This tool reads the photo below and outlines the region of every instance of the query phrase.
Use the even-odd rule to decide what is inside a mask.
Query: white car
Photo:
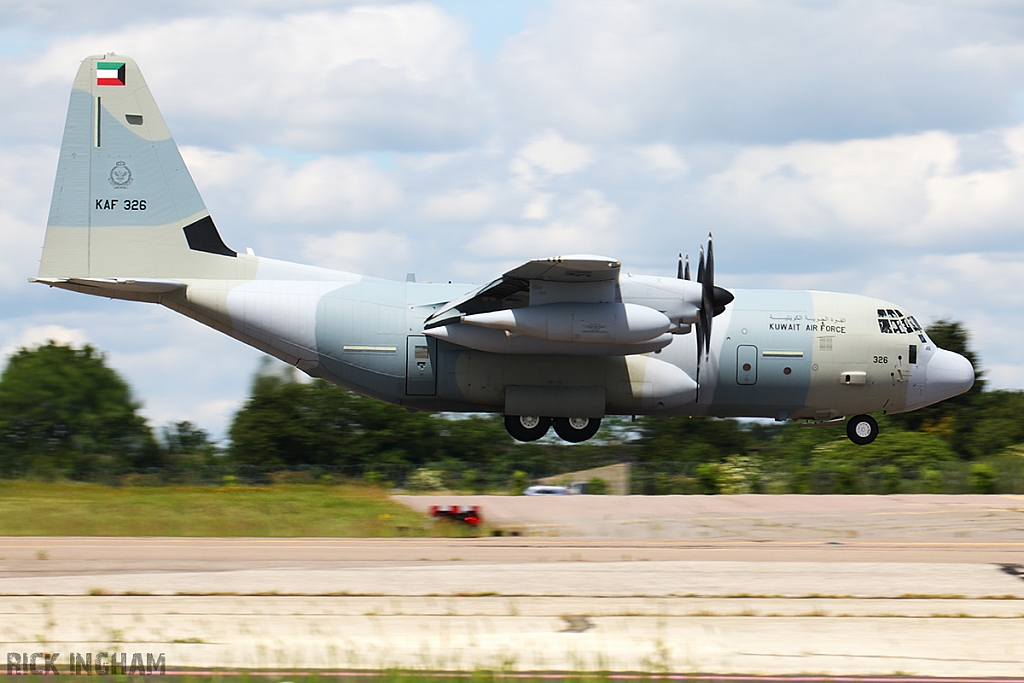
[[[536,486],[531,486],[524,490],[523,494],[530,496],[553,495],[568,495],[572,493],[569,488],[562,486],[540,485],[534,485]]]

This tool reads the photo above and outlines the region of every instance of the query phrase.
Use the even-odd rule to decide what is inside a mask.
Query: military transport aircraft
[[[841,422],[848,415],[847,434],[858,445],[873,442],[879,426],[867,413],[909,411],[963,393],[973,385],[974,371],[968,359],[935,346],[916,319],[892,303],[862,296],[826,292],[724,289],[715,285],[713,246],[701,250],[694,281],[681,257],[675,278],[629,274],[614,257],[575,255],[532,260],[481,286],[390,281],[234,252],[222,241],[136,63],[128,57],[108,53],[84,60],[72,88],[37,283],[100,296],[161,304],[336,385],[414,410],[501,412],[510,435],[525,442],[543,437],[552,425],[562,440],[580,442],[593,436],[605,414],[699,415]]]

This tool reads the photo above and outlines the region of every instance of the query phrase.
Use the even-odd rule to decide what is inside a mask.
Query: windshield
[[[879,329],[882,334],[910,334],[919,333],[923,330],[913,316],[906,316],[898,309],[877,309]]]

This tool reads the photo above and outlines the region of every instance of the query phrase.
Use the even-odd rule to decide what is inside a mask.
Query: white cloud
[[[549,216],[554,195],[550,193],[535,193],[524,207],[522,214],[522,218],[526,220],[544,220]]]
[[[452,191],[429,197],[423,205],[422,214],[426,219],[439,221],[476,221],[486,218],[500,199],[500,189],[492,183],[481,187],[472,189]]]
[[[0,348],[0,355],[5,365],[8,358],[22,348],[32,349],[46,344],[51,340],[59,344],[75,346],[79,348],[86,344],[86,335],[82,329],[71,329],[55,324],[46,324],[19,329],[13,338],[4,339],[4,346]]]
[[[614,230],[617,208],[596,191],[584,191],[557,209],[559,216],[543,225],[523,225],[501,224],[486,227],[481,234],[467,245],[467,250],[470,254],[490,260],[497,258],[507,265],[511,263],[510,259],[528,260],[534,258],[576,253],[613,253],[617,251],[622,240],[622,235]]]
[[[38,145],[7,146],[0,155],[0,271],[0,290],[13,290],[24,284],[28,278],[37,275],[39,260],[53,184],[53,177],[56,165],[57,150],[51,147]]]
[[[317,236],[309,236],[303,239],[303,252],[306,258],[315,265],[351,272],[363,273],[372,272],[384,261],[391,268],[408,260],[409,244],[406,237],[386,231],[366,232],[339,231],[325,237]]]
[[[685,173],[689,170],[690,166],[673,146],[663,143],[657,143],[636,148],[636,154],[645,164],[656,170],[677,173]]]
[[[528,29],[506,43],[497,69],[506,116],[526,130],[553,127],[592,142],[709,141],[778,142],[804,138],[868,137],[941,128],[959,130],[1005,124],[1012,120],[1024,67],[1024,52],[1020,45],[1020,26],[999,4],[971,3],[925,5],[909,2],[808,3],[729,0],[714,3],[602,0],[557,0]]]
[[[548,173],[557,175],[578,172],[592,163],[594,159],[594,153],[589,147],[565,140],[560,134],[553,130],[549,130],[532,140],[521,149],[513,163],[512,172],[529,173],[528,166],[539,168]]]
[[[24,30],[24,26],[39,26],[53,29],[74,30],[80,31],[95,28],[107,29],[135,21],[173,18],[182,16],[217,15],[227,11],[240,12],[258,12],[266,14],[279,14],[300,11],[361,4],[360,0],[291,0],[287,3],[282,3],[277,0],[222,0],[214,4],[201,0],[153,0],[133,6],[131,12],[101,12],[96,10],[96,6],[74,0],[0,0],[0,25],[12,25]],[[378,4],[388,0],[376,0]]]
[[[768,225],[775,234],[821,242],[834,240],[837,232],[881,244],[909,247],[974,248],[981,238],[1003,234],[1008,237],[1016,231],[1016,219],[1024,209],[1024,197],[1017,190],[1024,182],[1024,154],[1015,155],[1012,167],[963,172],[957,167],[960,149],[957,137],[946,132],[930,132],[917,135],[827,143],[804,142],[772,147],[760,146],[742,150],[730,167],[709,177],[699,192],[708,206],[721,207],[716,211],[723,217],[761,229]],[[1019,135],[1017,129],[1009,130],[1007,139]]]
[[[400,200],[401,193],[390,175],[380,171],[366,158],[321,157],[295,165],[284,159],[267,157],[250,148],[243,148],[230,152],[194,147],[184,147],[181,152],[202,193],[214,197],[220,193],[228,194],[230,203],[251,220],[262,222],[300,223],[321,222],[360,222],[374,219],[393,210]]]
[[[814,239],[825,239],[829,228],[840,226],[869,232],[884,240],[904,238],[905,233],[898,230],[920,220],[929,207],[926,181],[935,174],[950,174],[956,161],[956,142],[946,133],[928,133],[921,136],[849,141],[838,143],[798,143],[777,147],[754,147],[742,151],[730,168],[711,177],[706,184],[708,202],[752,214],[785,234]]]
[[[190,130],[230,144],[241,139],[314,150],[433,149],[467,144],[481,136],[488,109],[477,85],[476,58],[468,49],[465,27],[428,2],[397,5],[364,5],[341,11],[322,11],[271,18],[249,13],[223,16],[188,17],[62,39],[32,61],[32,69],[23,69],[24,59],[6,67],[6,78],[28,87],[57,83],[67,87],[81,58],[107,48],[136,58],[165,115],[172,120],[174,131]]]

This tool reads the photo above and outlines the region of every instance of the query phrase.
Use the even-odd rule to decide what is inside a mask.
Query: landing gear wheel
[[[601,418],[574,418],[554,418],[554,428],[559,437],[568,442],[573,443],[577,443],[585,441],[594,436],[600,427]]]
[[[515,440],[526,442],[535,441],[543,437],[548,431],[551,425],[551,418],[531,416],[514,416],[508,415],[504,418],[506,430]]]
[[[858,445],[866,445],[872,443],[876,438],[879,432],[878,424],[870,415],[857,415],[849,420],[847,424],[847,435],[852,442]]]

